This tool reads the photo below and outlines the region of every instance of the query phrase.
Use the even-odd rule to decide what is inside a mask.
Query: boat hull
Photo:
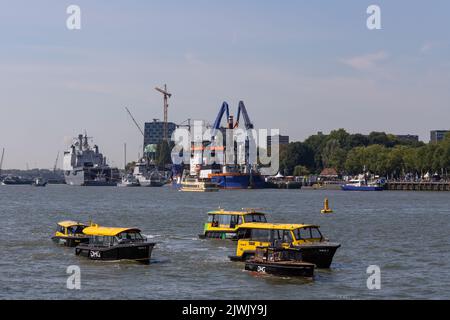
[[[281,276],[290,276],[307,277],[312,278],[314,275],[314,264],[309,263],[295,262],[288,262],[290,261],[282,262],[276,262],[272,263],[268,262],[259,262],[255,260],[250,260],[245,263],[245,270],[261,273],[271,274]]]
[[[57,244],[60,245],[68,247],[75,247],[82,243],[87,243],[89,242],[89,238],[85,237],[70,237],[54,236],[53,238],[52,236],[52,241]]]
[[[311,244],[295,246],[294,248],[300,249],[303,262],[311,263],[315,265],[319,268],[330,268],[335,253],[340,246],[340,244],[336,244],[332,243],[323,244],[317,243],[319,244]],[[248,261],[253,259],[255,255],[255,251],[247,251],[241,256],[229,256],[229,259],[236,262],[241,261]]]
[[[70,171],[65,171],[65,178],[66,184],[73,186],[116,186],[119,181],[119,173],[117,169],[113,168],[106,168],[102,169],[96,168],[77,168]],[[105,176],[105,180],[96,180],[96,178],[103,175]]]
[[[240,174],[234,174],[230,173],[228,174],[211,174],[210,176],[211,182],[216,183],[219,188],[224,189],[249,189],[247,188],[260,189],[265,188],[265,182],[260,175]]]
[[[384,188],[380,186],[358,186],[346,185],[342,185],[341,188],[344,191],[382,191]]]
[[[109,261],[124,260],[134,260],[143,263],[148,264],[150,263],[151,255],[155,243],[133,243],[131,244],[120,244],[115,246],[109,247],[102,247],[90,246],[87,244],[82,244],[76,247],[75,254],[79,256],[87,257],[91,260]]]
[[[340,246],[340,244],[335,244],[331,243],[327,244],[322,244],[312,244],[297,246],[295,248],[300,248],[303,261],[314,264],[319,268],[330,268],[333,258],[337,250]]]

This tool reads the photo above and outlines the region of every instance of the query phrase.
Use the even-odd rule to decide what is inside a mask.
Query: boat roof
[[[218,209],[220,210],[216,210],[210,211],[209,210],[208,215],[249,215],[254,214],[265,215],[265,213],[259,212],[253,209],[250,209],[242,211],[226,211],[222,209]]]
[[[98,236],[115,236],[123,232],[128,231],[136,232],[140,232],[141,230],[137,228],[116,227],[109,227],[93,226],[89,226],[83,230],[83,233],[87,235]]]
[[[310,227],[319,227],[318,225],[304,224],[290,224],[274,223],[252,222],[248,223],[244,223],[239,226],[239,229],[247,228],[250,229],[268,229],[289,230],[293,230],[301,228]]]
[[[86,226],[85,224],[78,222],[67,220],[68,221],[63,221],[56,223],[59,225],[63,227],[78,226]]]

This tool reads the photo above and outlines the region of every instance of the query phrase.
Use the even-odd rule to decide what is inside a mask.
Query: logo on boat
[[[258,266],[257,268],[257,272],[265,273],[266,271],[265,272],[265,267],[261,266]]]
[[[90,251],[90,258],[99,258],[101,257],[100,252],[101,251]]]

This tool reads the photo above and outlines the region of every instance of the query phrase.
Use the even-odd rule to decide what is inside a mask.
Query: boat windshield
[[[82,234],[85,227],[86,226],[78,225],[74,225],[76,226],[71,226],[67,228],[67,233],[68,235],[75,234]]]
[[[208,222],[209,224],[210,222],[213,227],[226,227],[235,228],[236,226],[237,225],[242,223],[242,220],[240,216],[236,215],[227,215],[221,214],[219,215],[209,215],[208,218]]]
[[[265,223],[267,222],[266,218],[264,214],[250,214],[245,216],[245,222],[261,222]]]
[[[318,227],[306,227],[304,228],[299,228],[294,230],[294,235],[297,240],[320,240],[324,239]]]
[[[117,240],[118,238],[119,242],[128,242],[126,241],[136,242],[143,241],[144,239],[142,235],[138,232],[126,231],[117,235]]]

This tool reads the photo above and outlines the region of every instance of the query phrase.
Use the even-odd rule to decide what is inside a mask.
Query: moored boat
[[[140,185],[139,181],[131,174],[130,174],[123,176],[122,181],[116,186],[123,187],[139,187]]]
[[[121,260],[132,260],[148,264],[150,263],[151,253],[156,243],[148,242],[146,238],[141,235],[140,230],[136,228],[104,227],[96,225],[92,225],[84,229],[83,233],[89,237],[89,243],[83,243],[76,247],[75,254],[77,255],[86,257],[92,260],[110,261]]]
[[[45,179],[41,177],[39,177],[35,179],[32,184],[34,186],[41,187],[45,187],[47,184],[49,182]]]
[[[239,226],[237,233],[238,243],[235,256],[229,256],[230,260],[235,261],[245,261],[254,257],[257,247],[268,247],[274,244],[284,248],[297,248],[301,250],[303,261],[315,264],[319,268],[329,268],[336,251],[340,246],[340,244],[331,242],[328,239],[324,238],[317,225],[297,224],[247,223],[246,223]]]
[[[301,250],[297,248],[278,248],[270,246],[271,247],[260,247],[256,248],[255,257],[245,262],[245,270],[261,273],[271,274],[281,276],[295,276],[313,278],[314,274],[315,264],[304,262],[302,258]]]
[[[62,245],[69,247],[75,247],[81,243],[85,243],[89,241],[89,239],[83,232],[84,228],[88,227],[85,224],[73,221],[62,221],[57,223],[57,228],[54,235],[51,239],[57,244]]]
[[[186,177],[186,178],[182,180],[181,185],[180,191],[197,192],[215,192],[219,191],[219,189],[216,183],[212,182],[209,180],[196,177]]]
[[[255,209],[244,209],[241,211],[226,211],[221,209],[208,212],[208,218],[205,224],[203,233],[198,236],[202,239],[208,238],[219,239],[235,239],[237,231],[240,225],[251,222],[267,222],[266,218],[264,213],[256,211]]]
[[[374,181],[372,182],[365,179],[355,179],[351,180],[347,183],[342,185],[341,188],[344,191],[381,191],[385,188],[384,187],[379,181]]]

